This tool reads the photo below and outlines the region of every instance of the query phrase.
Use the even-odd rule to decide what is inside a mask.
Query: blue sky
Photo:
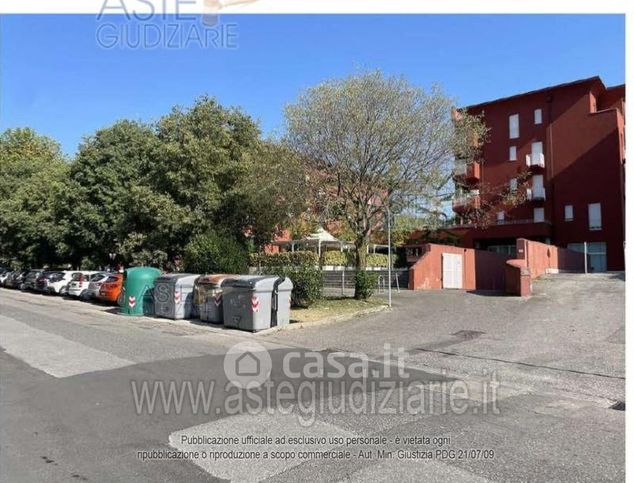
[[[323,16],[227,15],[220,17],[220,25],[231,26],[233,49],[201,48],[196,41],[190,41],[188,48],[172,49],[104,48],[98,45],[96,31],[105,22],[117,23],[106,33],[126,31],[134,41],[139,23],[125,24],[123,17],[107,17],[99,23],[94,16],[3,16],[0,21],[0,129],[27,125],[60,141],[66,154],[74,154],[82,137],[121,118],[154,120],[175,105],[187,105],[204,92],[217,97],[222,104],[239,106],[259,121],[265,134],[280,132],[285,104],[294,100],[301,90],[327,78],[346,75],[361,68],[379,68],[388,73],[404,74],[411,82],[424,88],[439,82],[462,106],[598,74],[608,86],[625,82],[625,25],[623,16],[591,15],[571,16],[516,15],[512,16],[456,15]],[[181,20],[181,32],[200,22]],[[171,33],[162,19],[154,22]],[[159,37],[147,37],[151,43]]]

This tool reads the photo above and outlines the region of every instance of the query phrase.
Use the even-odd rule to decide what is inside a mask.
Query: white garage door
[[[448,289],[462,289],[463,271],[463,255],[461,254],[442,253],[442,287]]]

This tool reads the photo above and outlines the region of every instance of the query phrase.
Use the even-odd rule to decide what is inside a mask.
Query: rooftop
[[[589,83],[600,82],[603,87],[606,88],[599,76],[594,76],[592,77],[586,78],[573,81],[550,86],[509,96],[463,107],[463,109],[470,109],[491,104],[510,100],[524,96],[531,95],[556,89],[558,89],[580,84]],[[607,89],[611,89],[618,86],[614,86]]]

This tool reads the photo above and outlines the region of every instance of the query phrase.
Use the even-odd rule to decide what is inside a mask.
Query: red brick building
[[[591,270],[624,270],[624,143],[625,85],[606,88],[598,76],[466,107],[471,114],[483,114],[485,123],[490,129],[488,142],[483,146],[481,160],[458,162],[454,177],[457,194],[452,206],[460,226],[451,230],[461,236],[462,246],[513,254],[517,238],[525,238],[583,251],[583,243],[587,242]],[[493,223],[479,229],[469,224],[468,209],[485,202],[479,196],[485,196],[487,186],[526,190],[526,201],[505,211],[496,212]]]

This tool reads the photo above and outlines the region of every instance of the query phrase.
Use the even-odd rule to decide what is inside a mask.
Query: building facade
[[[589,270],[599,271],[624,269],[624,233],[625,213],[624,192],[625,142],[624,135],[625,85],[606,88],[598,76],[467,107],[469,114],[481,114],[490,131],[479,160],[458,160],[454,174],[456,193],[453,206],[457,225],[451,231],[460,236],[463,247],[485,249],[513,255],[517,238],[526,238],[580,251],[586,246],[589,254]],[[469,213],[488,203],[486,197],[496,197],[501,190],[523,192],[519,202],[497,210],[488,224],[473,224]]]

